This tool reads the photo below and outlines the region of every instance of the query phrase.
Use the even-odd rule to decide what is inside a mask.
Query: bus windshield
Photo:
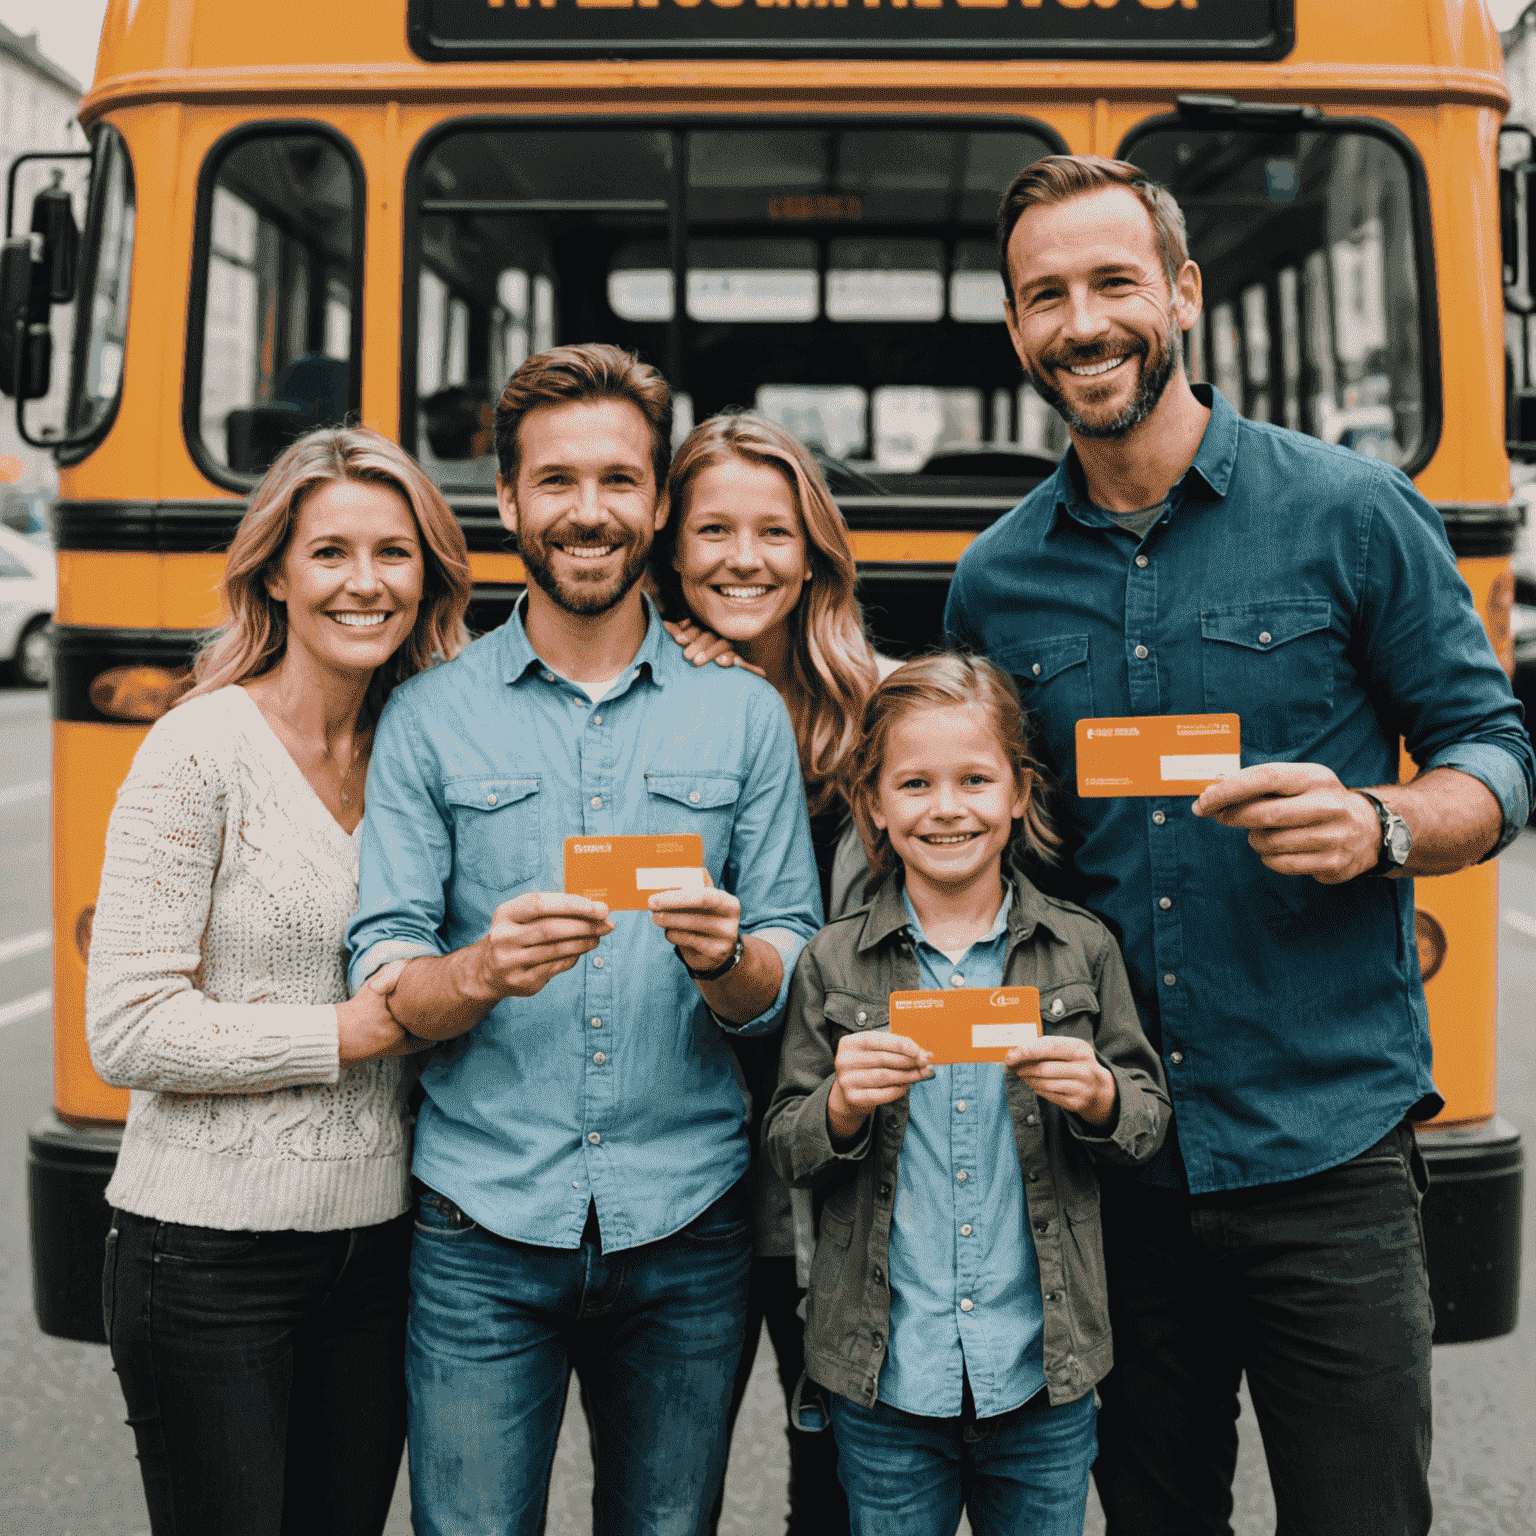
[[[677,391],[677,431],[732,405],[757,406],[832,459],[852,461],[854,484],[960,463],[1034,468],[1062,446],[1060,431],[1044,403],[1019,387],[1019,371],[1003,327],[994,238],[998,193],[1024,166],[1057,147],[1035,131],[845,128],[548,131],[480,125],[441,135],[418,157],[414,179],[419,270],[407,287],[404,423],[416,426],[414,449],[445,489],[484,492],[495,482],[489,409],[505,376],[533,351],[562,342],[600,340],[623,344],[664,369]]]
[[[1414,186],[1408,160],[1384,133],[1351,129],[1286,133],[1180,126],[1155,128],[1137,139],[1126,155],[1172,189],[1187,219],[1190,253],[1203,270],[1204,315],[1186,343],[1191,375],[1211,380],[1246,416],[1304,432],[1414,470],[1431,447],[1426,423],[1428,390],[1419,264],[1426,254],[1416,237]]]

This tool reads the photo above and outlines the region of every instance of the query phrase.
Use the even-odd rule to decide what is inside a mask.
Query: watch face
[[[1413,836],[1405,821],[1400,817],[1389,813],[1389,823],[1385,838],[1388,855],[1392,862],[1400,866],[1404,864],[1411,851],[1413,843]]]

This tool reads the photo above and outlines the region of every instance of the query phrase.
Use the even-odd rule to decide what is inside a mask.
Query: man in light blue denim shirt
[[[449,1041],[427,1062],[414,1158],[418,1206],[407,1351],[413,1516],[419,1533],[539,1531],[570,1368],[581,1377],[597,1453],[596,1529],[684,1536],[703,1530],[724,1470],[724,1423],[746,1315],[750,1254],[743,1105],[727,1037],[775,1028],[798,951],[820,924],[819,892],[793,729],[776,691],[745,671],[690,666],[636,585],[661,522],[671,409],[661,376],[614,347],[584,345],[536,355],[512,376],[497,411],[498,503],[531,577],[526,598],[505,626],[393,694],[379,724],[370,771],[357,915],[350,931],[354,985],[388,962],[406,961],[390,1001],[396,1020],[418,1037]],[[648,912],[619,911],[561,891],[565,837],[678,833],[702,836],[708,888],[654,894]]]
[[[1162,1152],[1138,1181],[1103,1177],[1103,1215],[1116,1369],[1104,1380],[1097,1482],[1110,1536],[1230,1532],[1239,1382],[1247,1375],[1283,1529],[1351,1536],[1422,1536],[1429,1528],[1431,1314],[1419,1206],[1424,1177],[1411,1124],[1439,1111],[1415,940],[1412,875],[1445,873],[1494,855],[1527,821],[1535,766],[1516,702],[1457,569],[1439,516],[1398,469],[1296,433],[1242,418],[1217,391],[1186,378],[1181,339],[1200,319],[1201,281],[1174,198],[1131,164],[1061,155],[1028,166],[1005,195],[1000,217],[1010,336],[1032,385],[1059,410],[1073,440],[1059,470],[966,550],[949,591],[946,630],[1011,672],[1038,727],[1040,759],[1061,778],[1077,899],[1118,930],[1142,1021],[1164,1064],[1175,1116]],[[1242,768],[1199,796],[1100,797],[1073,795],[1079,720],[1211,713],[1240,716]],[[1398,784],[1401,738],[1421,772]]]

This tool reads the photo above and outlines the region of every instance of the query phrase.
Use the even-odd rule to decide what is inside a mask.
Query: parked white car
[[[52,551],[28,540],[8,528],[0,527],[0,661],[12,682],[38,687],[48,684],[51,666],[49,626],[56,604],[56,564]]]

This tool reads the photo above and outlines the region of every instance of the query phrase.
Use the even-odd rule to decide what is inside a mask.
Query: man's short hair
[[[1178,273],[1189,258],[1185,219],[1170,191],[1130,162],[1094,155],[1052,155],[1033,162],[1018,175],[1003,196],[998,215],[1000,269],[1008,304],[1013,307],[1013,295],[1007,248],[1015,226],[1027,208],[1059,203],[1109,187],[1123,187],[1131,191],[1146,208],[1152,223],[1156,248],[1172,293]]]
[[[672,407],[669,387],[660,373],[633,354],[610,344],[592,343],[555,347],[529,357],[509,378],[494,412],[494,438],[500,472],[509,485],[515,480],[518,461],[518,432],[525,415],[538,408],[579,401],[621,400],[633,404],[645,419],[651,432],[654,475],[658,495],[665,483],[671,457]]]

